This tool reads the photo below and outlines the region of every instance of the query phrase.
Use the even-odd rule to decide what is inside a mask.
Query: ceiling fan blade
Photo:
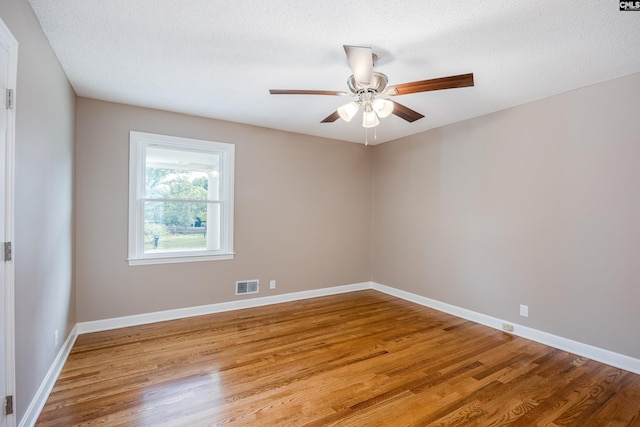
[[[473,73],[465,74],[445,77],[441,78],[431,79],[396,85],[388,87],[385,93],[391,96],[438,90],[474,86],[474,80]]]
[[[373,57],[371,48],[355,46],[343,45],[346,55],[356,83],[365,87],[366,87],[372,82],[373,76]]]
[[[407,107],[394,101],[392,101],[394,104],[393,114],[409,122],[413,122],[420,119],[425,116]]]
[[[342,91],[313,90],[296,90],[274,89],[269,89],[270,94],[275,94],[298,95],[318,95],[341,96],[352,96],[346,92]]]
[[[339,117],[339,115],[337,111],[334,112],[321,121],[321,123],[331,123],[336,121]]]

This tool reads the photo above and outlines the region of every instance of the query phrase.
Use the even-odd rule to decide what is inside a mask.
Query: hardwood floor
[[[640,426],[640,376],[498,331],[374,291],[352,293],[146,325],[79,336],[36,426],[207,426],[212,425],[259,426]]]

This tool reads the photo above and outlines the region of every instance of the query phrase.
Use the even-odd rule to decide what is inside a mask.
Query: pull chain
[[[368,144],[368,128],[365,128],[365,146],[369,145]],[[377,140],[377,127],[378,126],[374,127],[374,140]]]
[[[368,144],[368,128],[365,128],[365,146],[369,145]],[[374,127],[374,140],[377,140],[377,127],[378,126]]]

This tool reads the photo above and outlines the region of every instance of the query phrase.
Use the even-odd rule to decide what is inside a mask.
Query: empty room
[[[640,1],[422,1],[296,2],[287,0],[205,1],[0,0],[0,117],[3,242],[0,371],[1,427],[92,426],[640,426]]]

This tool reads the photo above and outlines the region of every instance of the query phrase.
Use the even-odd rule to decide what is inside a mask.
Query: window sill
[[[175,255],[153,256],[149,256],[142,258],[133,258],[127,260],[129,266],[149,265],[158,264],[184,263],[189,262],[211,261],[228,260],[234,259],[235,253],[226,253],[222,254],[218,254],[214,255],[210,254],[196,255]]]

